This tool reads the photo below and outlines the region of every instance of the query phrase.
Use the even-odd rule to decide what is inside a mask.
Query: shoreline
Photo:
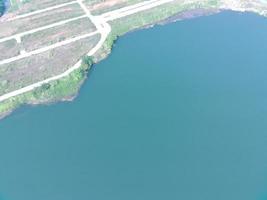
[[[219,13],[220,12],[216,9],[195,9],[193,10],[185,11],[178,14],[157,22],[142,26],[128,32],[122,35],[117,37],[113,42],[111,47],[108,52],[105,52],[97,62],[93,64],[96,65],[103,60],[108,58],[112,51],[113,46],[116,45],[117,40],[127,34],[151,28],[153,28],[156,26],[161,26],[173,23],[184,20],[191,19],[199,17],[206,16]],[[38,101],[38,100],[23,104],[18,107],[15,108],[3,113],[0,113],[0,120],[4,119],[5,118],[11,114],[20,107],[27,106],[32,107],[30,106],[46,105],[48,106],[54,104],[62,102],[71,102],[75,100],[79,95],[80,94],[80,90],[85,81],[89,78],[90,72],[93,66],[91,66],[87,73],[81,82],[77,87],[78,87],[78,89],[77,93],[67,96],[63,98],[51,100],[47,99],[48,100],[42,100]]]
[[[137,31],[146,29],[151,28],[158,25],[164,25],[173,23],[179,21],[196,18],[205,16],[209,16],[214,14],[218,14],[225,11],[240,12],[235,10],[227,9],[211,8],[205,9],[207,8],[197,8],[199,9],[187,10],[183,11],[167,18],[162,20],[145,25],[136,28],[116,37],[116,39],[111,42],[109,47],[105,48],[106,42],[108,42],[108,37],[99,52],[101,54],[96,56],[96,61],[94,65],[98,64],[101,61],[108,58],[109,54],[111,54],[113,46],[114,46],[119,38],[127,34]],[[32,99],[26,100],[23,102],[19,102],[19,104],[15,106],[9,110],[7,110],[0,114],[0,120],[8,116],[18,108],[27,105],[31,106],[42,105],[49,105],[54,104],[60,102],[69,102],[74,101],[80,93],[80,89],[88,77],[89,78],[91,68],[89,68],[86,74],[81,78],[76,86],[76,92],[71,93],[62,98],[55,95],[54,97],[45,99],[40,98]],[[16,99],[10,99],[10,102],[16,102]],[[246,13],[253,13],[248,11],[245,11],[240,13],[248,12]],[[258,13],[252,12],[260,16],[263,16]],[[38,88],[37,89],[32,92],[35,92]]]

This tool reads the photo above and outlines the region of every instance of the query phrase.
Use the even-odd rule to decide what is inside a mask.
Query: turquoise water
[[[2,16],[5,10],[5,2],[2,0],[0,0],[0,18]]]
[[[164,199],[191,200],[261,200],[267,199],[267,28],[267,19],[251,14],[242,14],[226,12],[218,15],[179,22],[129,34],[119,40],[109,58],[97,65],[92,71],[78,98],[73,103],[61,103],[49,106],[26,107],[0,122],[0,200],[71,200],[75,199],[110,200],[160,200]]]
[[[0,17],[8,10],[10,2],[8,1],[10,0],[0,0]]]

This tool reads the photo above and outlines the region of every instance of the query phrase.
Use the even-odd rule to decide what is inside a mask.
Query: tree
[[[91,66],[93,63],[93,58],[90,56],[84,56],[82,59],[82,63],[84,66],[85,64],[87,68]]]

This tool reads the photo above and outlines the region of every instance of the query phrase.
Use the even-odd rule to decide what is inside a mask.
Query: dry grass
[[[146,1],[147,0],[85,0],[85,3],[87,7],[91,12],[92,14],[96,15],[103,14],[103,13],[118,9],[138,3]]]
[[[26,51],[30,51],[33,50],[46,46],[68,39],[85,34],[92,32],[96,30],[96,27],[91,23],[87,17],[80,19],[63,25],[52,28],[42,31],[37,32],[29,35],[24,36],[22,39],[22,44]]]
[[[43,9],[60,4],[70,2],[73,0],[29,0],[25,1],[19,0],[11,0],[11,4],[10,13],[15,14],[23,14],[27,13],[41,9]]]
[[[1,60],[13,57],[18,55],[20,51],[19,45],[17,43],[15,39],[11,39],[13,40],[10,40],[0,43],[0,60]]]
[[[73,4],[75,5],[72,5],[61,8],[43,13],[24,18],[15,20],[13,21],[4,21],[0,22],[1,31],[0,32],[0,38],[6,37],[15,34],[26,31],[53,23],[63,20],[83,15],[84,13],[83,11],[78,4]]]
[[[4,94],[37,82],[60,74],[64,72],[69,68],[73,66],[81,57],[85,55],[96,45],[100,38],[100,35],[97,35],[84,39],[78,41],[43,53],[26,58],[8,64],[0,65],[0,95]]]

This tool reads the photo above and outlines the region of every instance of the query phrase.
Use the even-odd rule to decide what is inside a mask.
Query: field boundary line
[[[95,32],[90,33],[79,36],[66,40],[59,42],[56,43],[45,47],[43,47],[39,49],[28,52],[24,52],[24,53],[14,57],[0,61],[0,65],[7,64],[21,59],[29,57],[33,55],[35,55],[46,52],[47,51],[54,49],[58,47],[64,46],[68,44],[72,43],[85,38],[93,36],[99,33],[99,31],[95,31]]]
[[[11,98],[31,91],[37,88],[43,86],[41,85],[46,84],[52,81],[54,81],[63,78],[67,76],[71,73],[77,69],[79,69],[82,63],[82,60],[79,60],[74,66],[68,69],[68,70],[61,74],[47,79],[33,84],[25,87],[0,96],[0,102],[2,102]],[[107,24],[105,24],[106,28],[105,27],[106,32],[101,32],[101,38],[98,43],[95,47],[91,49],[87,55],[90,56],[94,55],[102,46],[106,40],[106,39],[109,34],[111,30],[110,26]]]
[[[77,0],[75,1],[68,2],[66,3],[60,4],[46,8],[34,11],[24,14],[19,15],[15,17],[13,17],[7,20],[8,21],[13,21],[19,19],[25,18],[30,16],[38,14],[49,11],[60,8],[70,5],[77,3]]]
[[[132,8],[127,8],[129,9],[123,8],[119,9],[116,11],[112,11],[112,13],[105,17],[105,13],[104,16],[104,17],[106,21],[110,21],[121,18],[137,13],[143,11],[151,9],[167,3],[173,2],[175,0],[152,0],[148,3],[140,6],[136,5],[136,7],[130,6],[128,7],[134,7]]]
[[[77,17],[76,17],[65,20],[59,21],[54,23],[39,27],[39,28],[32,29],[24,32],[19,33],[9,36],[1,38],[0,39],[0,43],[6,41],[13,39],[15,39],[19,37],[22,37],[26,35],[31,34],[44,30],[52,28],[58,26],[66,24],[70,22],[75,21],[80,19],[85,18],[88,16],[86,15],[82,15]]]

